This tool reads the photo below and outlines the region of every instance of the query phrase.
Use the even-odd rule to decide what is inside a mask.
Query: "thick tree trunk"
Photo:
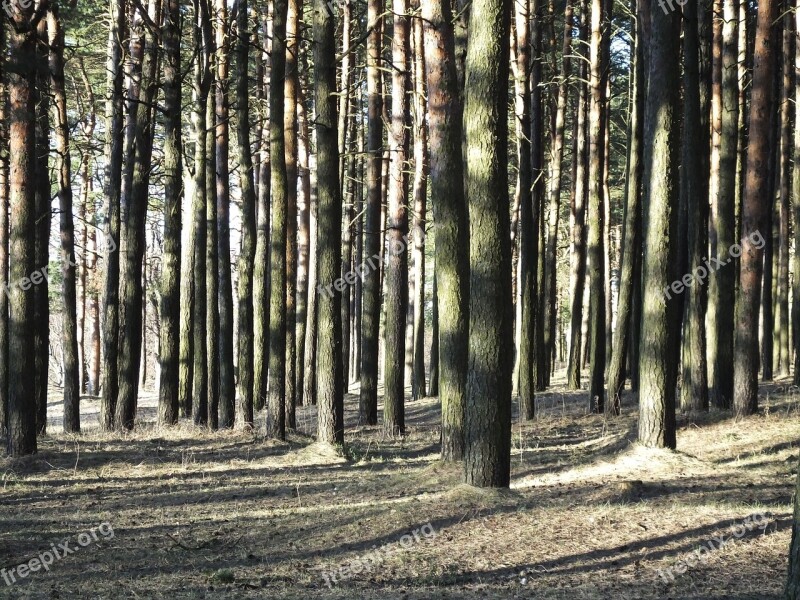
[[[677,366],[673,343],[677,343],[680,315],[676,309],[676,297],[668,288],[676,278],[678,197],[678,164],[680,65],[676,58],[679,54],[681,14],[677,11],[665,16],[654,14],[654,1],[647,0],[650,4],[651,22],[649,44],[650,55],[648,79],[659,84],[649,86],[645,113],[643,197],[643,315],[647,317],[641,333],[640,363],[641,385],[639,396],[639,442],[646,446],[674,448],[676,444],[675,423],[675,405]]]
[[[455,42],[451,11],[447,0],[422,1],[428,98],[431,202],[433,207],[436,256],[434,283],[434,325],[434,343],[438,343],[436,354],[432,350],[431,387],[434,383],[434,364],[437,368],[442,415],[442,458],[446,461],[460,461],[464,451],[464,415],[468,350],[469,252],[467,209],[464,187],[464,166],[462,152],[462,105],[459,93]]]
[[[0,64],[0,288],[0,357],[0,437],[5,438],[7,434],[9,378],[9,294],[5,293],[9,283],[9,154],[9,132],[8,89],[5,76],[7,71],[5,59]],[[0,49],[5,52],[7,45],[7,33],[5,28],[0,28]]]
[[[513,330],[510,230],[507,162],[507,98],[509,51],[507,40],[510,28],[511,0],[478,0],[473,3],[466,63],[464,126],[466,145],[466,166],[465,189],[469,209],[470,249],[469,351],[465,419],[465,483],[479,487],[508,487],[510,479],[511,408]]]
[[[793,171],[792,187],[794,228],[794,241],[795,251],[793,261],[792,320],[792,333],[794,356],[794,364],[793,381],[794,385],[800,385],[800,252],[796,251],[800,248],[800,168],[796,167],[800,164],[800,109],[800,94],[797,90],[797,86],[800,85],[800,44],[796,44],[794,59],[795,81],[795,120],[793,156],[795,167]],[[795,24],[796,30],[800,32],[800,5],[796,1]],[[800,563],[798,563],[795,571],[800,577]],[[800,580],[797,581],[798,592],[800,595]]]
[[[382,117],[383,103],[380,66],[382,33],[381,5],[379,0],[368,0],[368,20],[370,31],[367,41],[367,85],[368,107],[366,162],[366,202],[364,242],[364,255],[370,267],[364,277],[361,340],[360,397],[359,424],[377,425],[377,400],[379,345],[379,325],[381,313],[380,259],[383,236],[381,229],[383,125]]]
[[[758,332],[759,296],[763,267],[763,246],[766,216],[769,203],[767,198],[769,171],[767,163],[769,158],[770,117],[775,109],[772,82],[776,50],[771,30],[777,11],[777,3],[772,0],[761,0],[758,7],[750,122],[750,142],[748,154],[742,217],[741,263],[739,278],[739,294],[736,305],[735,334],[734,388],[733,405],[735,413],[740,416],[755,413],[758,405]]]
[[[10,263],[9,282],[18,282],[31,275],[35,268],[35,192],[34,187],[36,140],[35,76],[36,56],[36,34],[30,30],[19,32],[12,28],[7,30],[9,35],[9,59],[6,63],[9,95],[9,157],[10,255],[15,258]],[[37,452],[34,353],[34,293],[32,289],[24,290],[18,285],[12,285],[9,300],[8,356],[15,359],[9,361],[8,380],[7,453],[13,457],[31,454]],[[30,23],[33,13],[33,5],[20,9],[23,25]]]
[[[160,302],[161,325],[160,330],[160,371],[158,420],[161,425],[175,425],[178,420],[180,380],[180,316],[182,299],[180,293],[181,265],[182,187],[182,116],[180,59],[181,37],[179,0],[166,0],[163,35],[164,53],[164,195],[165,199],[164,216],[162,271]]]
[[[335,41],[335,17],[328,11],[324,0],[315,0],[313,21],[315,102],[317,108],[316,127],[318,165],[317,169],[318,209],[318,273],[320,286],[328,286],[327,282],[334,282],[340,273],[342,204],[339,182],[339,160],[337,142],[337,127]],[[341,292],[333,287],[331,293],[325,292],[318,295],[317,387],[318,403],[318,441],[329,444],[342,444],[344,440],[343,408],[344,378],[342,351]]]

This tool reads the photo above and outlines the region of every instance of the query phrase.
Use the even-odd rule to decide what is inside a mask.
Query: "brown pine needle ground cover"
[[[739,422],[715,411],[694,421],[680,418],[677,453],[637,447],[635,397],[626,395],[621,419],[586,414],[586,394],[556,391],[537,398],[538,420],[513,429],[512,486],[510,491],[481,491],[460,485],[460,468],[438,463],[438,404],[434,398],[407,404],[408,435],[404,440],[383,441],[379,428],[348,428],[345,456],[312,444],[313,407],[298,407],[299,430],[285,444],[263,440],[263,434],[206,433],[186,425],[163,431],[153,426],[154,397],[143,397],[140,413],[147,416],[132,435],[103,435],[92,427],[97,417],[87,416],[83,436],[49,435],[34,458],[0,461],[0,567],[8,570],[67,540],[106,522],[113,526],[114,538],[98,540],[9,586],[0,578],[0,598],[366,598],[375,598],[710,599],[779,598],[783,587],[790,533],[791,499],[798,460],[800,394],[784,386],[764,386],[759,415]],[[714,539],[727,541],[681,574],[680,562]],[[372,568],[327,583],[323,573],[351,565],[372,564]],[[766,528],[731,529],[756,513],[765,515]],[[60,430],[57,394],[53,394],[51,433]],[[357,396],[347,398],[347,423],[355,424]],[[96,411],[97,401],[83,400],[85,415]]]

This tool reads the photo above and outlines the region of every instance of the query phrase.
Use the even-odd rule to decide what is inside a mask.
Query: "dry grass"
[[[586,413],[585,394],[558,391],[538,397],[538,418],[533,424],[514,424],[511,491],[482,491],[460,485],[460,468],[438,463],[438,406],[434,398],[408,404],[409,435],[403,440],[381,440],[379,428],[348,428],[346,456],[312,443],[313,406],[298,409],[299,430],[284,444],[263,440],[263,433],[203,432],[187,425],[161,431],[152,424],[154,399],[142,398],[143,421],[130,436],[106,435],[89,428],[81,437],[54,434],[42,440],[40,455],[22,460],[0,460],[0,567],[12,568],[59,542],[106,521],[114,527],[115,538],[88,546],[9,588],[0,580],[0,598],[410,598],[455,598],[632,599],[636,598],[757,599],[780,597],[790,534],[791,498],[797,468],[800,397],[792,390],[764,387],[761,415],[738,422],[714,411],[693,423],[681,417],[677,453],[637,447],[635,398],[625,398],[623,416],[612,420]],[[700,545],[757,511],[770,514],[766,531],[752,530],[667,584],[657,572],[674,566]],[[428,522],[437,533],[387,557],[371,571],[345,578],[329,589],[321,575],[377,549],[391,546]],[[358,399],[349,395],[346,418],[354,426]],[[84,414],[96,412],[96,402],[85,400]],[[50,431],[58,429],[59,414],[53,410]]]

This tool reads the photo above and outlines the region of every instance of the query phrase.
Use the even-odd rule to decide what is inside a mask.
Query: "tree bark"
[[[404,407],[405,385],[405,330],[408,299],[408,266],[407,237],[408,231],[406,162],[408,147],[407,127],[409,120],[409,110],[407,93],[409,66],[409,29],[408,0],[393,0],[394,28],[392,43],[392,91],[391,124],[389,139],[390,162],[387,219],[386,299],[384,367],[384,411],[383,430],[386,437],[394,437],[405,433]]]
[[[478,0],[473,3],[466,63],[464,126],[466,145],[466,166],[465,189],[469,209],[470,259],[469,348],[465,419],[465,483],[479,487],[508,487],[510,479],[511,409],[513,327],[510,231],[507,162],[507,96],[511,0]]]
[[[762,0],[759,4],[755,46],[753,82],[750,117],[750,142],[748,154],[742,217],[742,247],[735,326],[734,355],[734,391],[733,402],[734,412],[739,416],[756,413],[758,405],[758,319],[760,298],[759,294],[763,269],[763,244],[758,247],[758,238],[762,240],[768,206],[769,171],[767,163],[769,158],[770,117],[775,109],[772,80],[774,67],[775,50],[771,30],[777,11],[777,3],[772,0]]]
[[[650,56],[648,79],[659,84],[649,86],[645,113],[643,199],[644,242],[643,267],[643,319],[646,314],[646,326],[642,327],[640,357],[641,386],[639,394],[639,442],[646,446],[676,448],[675,405],[677,367],[674,347],[678,334],[674,323],[681,323],[675,295],[667,290],[676,277],[678,198],[678,129],[680,65],[676,58],[679,54],[681,14],[677,11],[665,16],[654,14],[654,2],[650,0],[651,32],[649,39]]]
[[[336,280],[340,273],[342,200],[340,195],[336,97],[335,20],[324,0],[314,0],[313,36],[314,42],[314,66],[317,150],[318,228],[318,275],[321,287]],[[344,374],[342,356],[341,292],[334,287],[331,293],[325,292],[318,295],[317,385],[318,405],[318,442],[340,445],[344,440],[343,406],[344,388]]]
[[[422,1],[427,82],[430,153],[430,187],[436,247],[434,286],[434,324],[439,327],[434,332],[434,343],[438,342],[437,351],[431,355],[432,364],[437,365],[439,390],[442,414],[442,460],[454,462],[462,460],[464,450],[464,419],[468,348],[469,256],[467,209],[464,187],[464,164],[461,150],[463,126],[462,119],[463,110],[459,91],[455,42],[451,11],[447,0]],[[431,387],[434,382],[434,366],[431,366]]]

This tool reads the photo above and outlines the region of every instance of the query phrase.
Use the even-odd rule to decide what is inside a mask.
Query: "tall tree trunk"
[[[216,94],[212,92],[216,87],[212,74],[212,86],[209,91],[206,109],[206,153],[205,157],[206,191],[206,311],[206,354],[208,382],[207,424],[211,431],[218,430],[219,417],[221,358],[219,298],[220,284],[218,277],[220,260],[218,232],[216,138]],[[216,73],[216,51],[212,46],[209,59],[212,64],[212,72]],[[214,3],[210,2],[209,10],[215,10]]]
[[[800,44],[796,44],[794,59],[795,79],[795,88],[794,143],[793,152],[794,164],[792,185],[794,228],[794,242],[795,250],[793,260],[792,320],[792,335],[794,355],[794,364],[793,381],[794,385],[800,385],[800,252],[796,251],[800,248],[800,167],[800,125],[800,94],[797,90],[797,86],[800,85]],[[800,0],[796,0],[795,23],[796,30],[800,32],[800,8],[797,4]],[[800,563],[792,567],[793,571],[800,576]],[[796,586],[800,594],[800,581]]]
[[[639,442],[646,446],[674,448],[676,444],[675,421],[675,404],[677,368],[674,346],[679,336],[674,323],[680,323],[676,297],[667,289],[676,276],[678,199],[678,164],[680,66],[676,58],[679,54],[681,14],[677,11],[665,16],[654,14],[652,0],[648,0],[652,16],[649,41],[650,55],[648,80],[657,83],[649,86],[645,113],[643,199],[643,313],[646,317],[646,327],[642,327],[640,357],[641,387],[639,394]]]
[[[408,231],[406,162],[408,147],[407,127],[409,119],[409,111],[407,91],[409,70],[409,29],[408,0],[393,0],[394,26],[392,45],[392,91],[391,124],[389,140],[390,162],[386,236],[388,253],[385,278],[387,290],[385,307],[384,394],[384,413],[383,428],[385,436],[392,437],[404,434],[405,354],[405,329],[408,298],[408,254],[406,244]]]
[[[327,9],[324,0],[314,0],[313,36],[314,44],[314,91],[317,110],[316,125],[317,150],[318,230],[318,277],[321,285],[335,281],[340,272],[342,203],[339,182],[339,164],[337,132],[335,41],[335,18]],[[342,356],[341,292],[336,288],[330,293],[319,293],[318,300],[317,383],[318,407],[318,441],[329,444],[342,444],[344,440],[343,405],[344,389],[344,374]]]
[[[284,89],[285,102],[284,129],[287,186],[286,288],[286,422],[290,429],[296,429],[297,379],[297,317],[298,240],[297,236],[298,194],[298,186],[297,105],[299,81],[298,73],[299,33],[299,23],[302,6],[301,0],[289,0],[287,15],[286,74]]]
[[[707,246],[707,207],[704,184],[708,179],[708,173],[703,172],[704,162],[696,160],[695,154],[706,140],[701,117],[698,20],[701,12],[691,6],[684,13],[683,27],[684,73],[684,97],[683,104],[684,126],[682,145],[681,187],[682,201],[687,206],[688,230],[688,267],[698,278],[697,282],[688,289],[684,316],[681,391],[681,412],[708,411],[709,405],[706,354],[705,321],[707,298],[704,282],[698,279],[701,272],[708,278],[707,267],[702,266]]]
[[[256,216],[257,220],[253,302],[254,310],[254,411],[260,411],[265,407],[268,381],[269,341],[270,327],[269,285],[270,235],[270,198],[271,174],[269,132],[269,120],[266,115],[262,114],[260,158]],[[261,60],[265,63],[264,80],[259,82],[263,87],[261,105],[269,105],[271,70],[271,54],[264,50]],[[267,49],[273,39],[273,26],[272,13],[273,3],[269,3],[264,25],[264,33],[262,42]]]
[[[217,56],[216,100],[216,173],[217,217],[217,246],[219,257],[218,271],[219,283],[218,295],[219,303],[219,427],[230,428],[234,425],[234,409],[236,390],[233,341],[234,335],[234,311],[231,266],[230,233],[230,190],[229,157],[230,148],[229,105],[230,24],[228,19],[227,2],[223,0],[216,0],[216,34]]]
[[[573,390],[580,389],[581,350],[582,346],[583,301],[586,275],[586,204],[588,187],[587,102],[588,89],[586,83],[587,77],[586,44],[588,40],[588,20],[589,5],[588,0],[581,0],[580,33],[581,45],[579,49],[579,69],[580,73],[577,84],[579,88],[576,112],[577,129],[578,133],[575,148],[577,159],[573,185],[575,186],[574,203],[572,207],[571,230],[570,294],[571,304],[570,338],[567,371],[567,388]]]
[[[298,137],[298,162],[300,167],[302,196],[306,198],[308,221],[308,277],[306,297],[307,298],[302,358],[303,362],[302,396],[304,405],[316,405],[317,306],[318,292],[316,288],[317,278],[317,203],[316,186],[311,184],[312,177],[310,147],[311,141],[305,107],[303,91],[301,87],[298,108],[298,125],[300,133]],[[302,357],[298,351],[298,361]],[[300,381],[297,388],[300,390]]]
[[[605,8],[605,0],[591,0],[590,75],[589,146],[588,227],[587,255],[589,263],[590,311],[590,335],[589,344],[590,368],[589,403],[591,411],[603,413],[605,404],[604,376],[606,359],[605,280],[604,241],[604,202],[603,191],[603,175],[605,127],[605,47],[610,25]]]
[[[250,429],[253,425],[253,364],[254,348],[253,325],[253,286],[252,269],[255,256],[255,215],[256,201],[254,185],[254,173],[250,142],[250,121],[248,75],[250,36],[248,0],[239,0],[236,22],[236,40],[234,45],[235,59],[234,66],[237,130],[237,158],[240,165],[239,178],[242,200],[242,240],[238,266],[238,331],[237,342],[238,364],[238,400],[236,408],[235,423],[237,429]]]
[[[164,194],[165,198],[160,313],[161,317],[160,338],[160,375],[158,420],[162,425],[175,425],[178,420],[180,380],[180,306],[185,299],[180,294],[182,205],[182,132],[181,117],[182,111],[180,69],[181,31],[179,0],[166,0],[163,35],[164,55]]]
[[[32,274],[35,267],[35,192],[34,188],[36,140],[35,74],[36,70],[36,37],[30,26],[34,12],[32,4],[27,8],[20,6],[21,32],[9,27],[9,57],[6,63],[9,95],[9,155],[10,255],[15,258],[10,263],[9,282],[18,282]],[[9,297],[8,356],[15,359],[9,361],[8,380],[7,453],[13,457],[37,453],[34,354],[34,293],[32,289],[24,290],[18,285],[13,285]]]
[[[8,289],[9,279],[9,165],[10,161],[9,150],[9,112],[6,77],[7,69],[6,60],[0,60],[0,287],[4,290]],[[7,434],[9,378],[9,294],[0,291],[0,437],[5,438]],[[0,50],[5,54],[7,47],[7,33],[5,28],[0,28]]]
[[[737,155],[738,87],[737,77],[738,43],[738,0],[723,0],[723,22],[721,34],[722,54],[720,63],[721,75],[717,72],[714,77],[721,77],[720,83],[714,91],[714,98],[720,94],[716,109],[722,112],[712,123],[712,127],[719,127],[718,148],[712,155],[712,172],[718,170],[716,191],[712,182],[711,193],[711,224],[709,228],[711,257],[724,257],[735,242],[735,175]],[[718,408],[728,408],[732,397],[734,308],[736,272],[734,268],[722,268],[710,278],[709,293],[709,335],[708,339],[709,363],[714,362],[709,378],[711,402]]]
[[[118,373],[117,369],[119,314],[119,270],[120,214],[121,174],[123,154],[123,62],[124,58],[123,41],[127,36],[127,26],[124,0],[110,0],[110,25],[106,66],[107,74],[107,87],[105,113],[106,122],[104,196],[107,225],[106,230],[107,243],[105,260],[106,268],[103,307],[103,367],[102,396],[100,410],[100,428],[106,431],[113,429],[118,391]]]
[[[75,254],[73,212],[69,131],[64,73],[64,31],[59,15],[59,4],[54,4],[48,11],[47,17],[50,53],[49,62],[53,100],[53,117],[55,139],[56,165],[58,176],[58,192],[60,215],[60,232],[63,267],[62,291],[64,304],[63,317],[64,377],[64,390],[63,403],[64,407],[63,428],[66,433],[80,432],[80,375],[81,365],[78,359],[77,306],[76,282],[77,276]]]
[[[415,172],[413,189],[414,207],[413,256],[415,285],[414,290],[413,340],[412,397],[416,399],[426,397],[425,359],[425,241],[428,170],[428,126],[426,118],[426,96],[423,27],[421,19],[414,19],[414,79],[415,121],[414,152]]]
[[[742,217],[741,264],[739,278],[739,294],[736,305],[735,335],[734,388],[733,405],[736,415],[754,414],[758,405],[758,330],[759,298],[763,267],[763,244],[757,243],[764,238],[760,232],[765,231],[769,171],[767,163],[769,158],[770,117],[775,109],[773,95],[773,75],[775,51],[771,30],[777,11],[777,3],[772,0],[761,0],[758,7],[750,122],[750,136]]]
[[[777,341],[779,358],[778,377],[787,377],[790,372],[789,285],[789,244],[791,189],[791,107],[793,82],[793,71],[791,61],[794,51],[794,32],[791,12],[787,10],[784,15],[783,44],[782,61],[783,65],[782,78],[781,120],[780,137],[780,198],[779,211],[780,219],[779,230],[777,300],[776,326],[779,333]]]
[[[35,91],[36,95],[36,175],[33,182],[35,187],[36,233],[35,269],[47,275],[49,264],[49,248],[52,213],[51,184],[49,167],[50,149],[50,83],[47,64],[49,59],[46,41],[48,37],[46,18],[41,18],[38,23],[37,34],[39,40],[36,47],[37,74]],[[35,329],[34,343],[36,416],[37,435],[45,435],[47,427],[47,396],[49,375],[50,333],[49,280],[45,277],[42,282],[33,288]]]
[[[361,342],[360,389],[359,424],[377,425],[377,400],[379,345],[379,327],[381,312],[380,259],[383,238],[381,228],[382,179],[383,124],[382,117],[383,106],[382,87],[380,67],[382,47],[382,13],[380,0],[368,0],[368,21],[370,29],[366,48],[368,108],[366,162],[366,198],[364,244],[364,254],[371,267],[364,275]],[[373,267],[373,261],[379,263]]]
[[[272,212],[273,217],[270,256],[270,329],[269,352],[269,397],[267,427],[268,434],[279,439],[285,439],[286,399],[286,336],[287,326],[286,287],[287,203],[288,189],[284,134],[284,79],[286,63],[286,36],[287,0],[275,0],[273,19],[272,69],[270,83],[270,137]]]
[[[647,42],[644,36],[644,11],[637,11],[632,20],[635,31],[629,120],[624,225],[621,257],[620,284],[617,308],[616,328],[613,334],[612,354],[608,374],[608,413],[618,415],[621,410],[621,398],[626,378],[626,366],[631,327],[632,309],[635,280],[634,273],[636,266],[641,260],[641,249],[642,237],[641,230],[642,158],[642,141],[646,91],[644,46]],[[641,5],[644,0],[638,0],[634,5]]]
[[[115,425],[117,429],[133,429],[139,388],[139,368],[142,357],[140,342],[144,333],[142,316],[143,304],[142,268],[146,242],[145,230],[154,132],[153,111],[152,105],[157,91],[158,53],[158,42],[155,31],[148,30],[143,36],[142,61],[140,72],[139,93],[128,100],[136,118],[128,124],[135,128],[133,150],[129,158],[133,158],[132,177],[128,191],[121,196],[120,218],[122,223],[119,303],[119,395],[116,406]],[[160,0],[150,0],[147,9],[150,21],[160,21]]]
[[[478,0],[473,3],[466,63],[464,126],[466,145],[466,166],[465,189],[469,209],[470,247],[469,351],[465,419],[465,480],[467,484],[482,487],[508,487],[510,479],[511,409],[511,378],[513,365],[509,358],[513,351],[513,318],[507,156],[507,98],[511,1],[507,0]]]
[[[562,63],[555,109],[555,133],[551,150],[551,165],[548,195],[549,217],[549,226],[545,262],[546,268],[544,298],[544,315],[545,337],[544,343],[545,361],[545,370],[544,375],[545,383],[549,386],[550,376],[553,366],[553,360],[556,338],[557,300],[557,247],[561,199],[562,169],[564,146],[565,117],[567,105],[568,83],[571,73],[571,63],[570,59],[574,9],[572,0],[567,0],[564,15],[565,21],[562,44]]]
[[[442,458],[446,461],[461,461],[464,450],[464,420],[468,350],[469,252],[469,228],[464,183],[464,164],[461,150],[463,126],[462,119],[463,110],[459,90],[455,41],[450,6],[447,0],[422,1],[427,82],[430,153],[430,179],[436,251],[434,285],[434,323],[439,327],[434,332],[434,340],[438,340],[437,352],[431,354],[431,360],[437,367],[442,417]],[[434,383],[434,366],[431,367],[431,387]]]
[[[211,53],[212,39],[210,9],[207,0],[195,0],[195,33],[194,38],[197,54],[194,79],[192,124],[195,143],[194,160],[194,193],[192,206],[195,234],[194,257],[193,363],[192,419],[195,425],[206,425],[208,421],[209,394],[208,385],[209,367],[207,349],[207,251],[207,204],[208,200],[207,173],[208,136],[207,109],[211,84]]]

